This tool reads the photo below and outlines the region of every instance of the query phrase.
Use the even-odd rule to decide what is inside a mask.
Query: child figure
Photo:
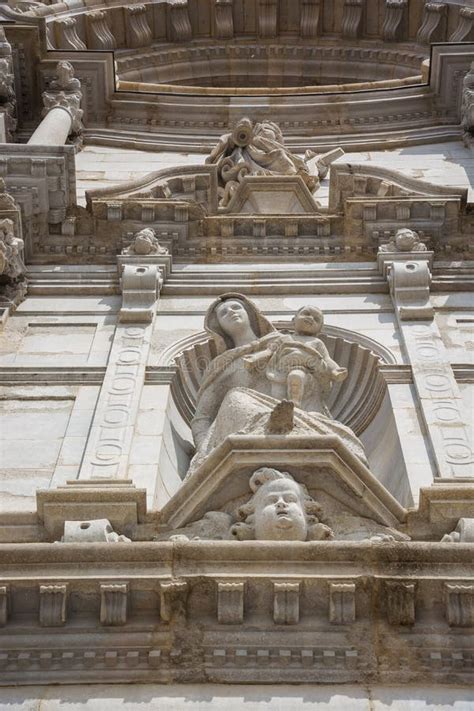
[[[286,386],[285,396],[297,406],[301,406],[305,395],[309,391],[320,393],[319,410],[324,414],[329,415],[322,396],[328,394],[334,381],[343,381],[347,376],[347,369],[339,366],[330,357],[327,349],[322,340],[317,337],[321,330],[324,322],[323,312],[318,308],[313,306],[304,306],[298,310],[293,319],[295,333],[279,339],[275,344],[271,343],[268,349],[247,359],[249,364],[255,365],[257,361],[266,361],[266,377],[275,385],[272,389],[275,396],[281,395],[282,386]]]

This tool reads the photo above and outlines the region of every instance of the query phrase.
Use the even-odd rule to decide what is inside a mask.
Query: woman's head
[[[230,292],[215,300],[208,309],[205,320],[205,329],[213,338],[216,344],[218,353],[231,349],[245,342],[251,342],[275,330],[272,325],[250,300],[238,293]]]

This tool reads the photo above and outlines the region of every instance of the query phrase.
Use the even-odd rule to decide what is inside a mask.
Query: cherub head
[[[293,323],[296,333],[304,335],[318,335],[322,328],[324,323],[323,312],[316,306],[306,305],[298,310],[293,319]]]
[[[242,520],[231,527],[231,534],[240,541],[248,539],[282,541],[302,541],[329,538],[333,535],[330,529],[319,523],[320,505],[309,496],[305,487],[294,480],[290,474],[267,467],[263,467],[254,472],[249,482],[253,495],[248,503],[239,508],[238,514]]]
[[[395,243],[397,251],[405,252],[409,252],[413,250],[415,246],[420,242],[418,234],[414,231],[408,228],[402,228],[396,231],[395,238]]]

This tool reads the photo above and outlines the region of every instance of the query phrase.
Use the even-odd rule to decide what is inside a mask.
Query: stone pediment
[[[350,164],[338,163],[331,166],[329,194],[329,209],[343,212],[345,199],[361,197],[372,199],[370,200],[393,198],[455,198],[464,206],[467,200],[467,189],[437,185],[411,177],[397,171],[370,164]]]
[[[394,498],[359,459],[353,455],[337,436],[288,436],[231,435],[207,457],[160,512],[160,524],[174,529],[181,528],[213,511],[231,514],[249,499],[249,480],[253,472],[262,466],[273,467],[289,472],[297,482],[306,486],[309,494],[321,503],[328,520],[355,519],[368,519],[380,525],[395,528],[405,521],[407,512]]]
[[[312,215],[320,213],[319,205],[300,176],[246,176],[233,195],[227,207],[221,211],[227,214],[288,215]]]

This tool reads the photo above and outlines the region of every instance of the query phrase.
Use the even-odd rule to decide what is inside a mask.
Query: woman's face
[[[250,325],[248,314],[242,303],[236,299],[229,299],[219,304],[216,309],[216,314],[217,320],[223,331],[232,337],[234,335],[242,332],[242,330],[248,328]]]

